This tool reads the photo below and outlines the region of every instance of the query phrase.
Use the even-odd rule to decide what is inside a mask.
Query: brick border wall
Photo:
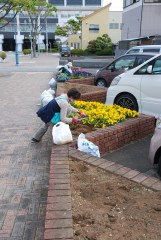
[[[73,224],[71,206],[71,192],[70,188],[69,155],[69,147],[66,143],[66,145],[57,146],[53,144],[52,149],[51,156],[50,169],[49,180],[48,193],[45,224],[44,240],[61,239],[73,239]]]
[[[73,83],[83,84],[88,85],[93,85],[94,87],[94,78],[92,77],[88,78],[76,79],[72,79],[68,80],[68,82]]]
[[[144,137],[153,132],[154,132],[155,124],[155,119],[154,117],[141,114],[138,118],[129,119],[121,123],[115,124],[117,125],[112,126],[102,129],[97,130],[93,132],[86,134],[87,139],[99,146],[100,152],[101,154],[105,154],[108,151],[110,151],[118,148],[132,141],[137,140]]]

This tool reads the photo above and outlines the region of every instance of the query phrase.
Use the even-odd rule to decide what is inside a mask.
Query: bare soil
[[[70,124],[70,128],[72,132],[73,135],[77,135],[77,137],[80,133],[84,133],[84,134],[94,131],[95,131],[99,128],[91,127],[93,126],[84,125],[80,123],[78,124]]]
[[[161,240],[161,193],[144,187],[120,176],[115,175],[103,170],[85,163],[71,160],[70,163],[72,197],[72,199],[74,226],[74,240],[153,240]]]

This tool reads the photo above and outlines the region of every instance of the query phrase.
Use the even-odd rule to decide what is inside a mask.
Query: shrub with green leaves
[[[31,54],[31,49],[23,49],[23,51],[24,55],[28,55]]]
[[[108,49],[100,50],[96,52],[96,55],[100,56],[107,55],[112,55],[112,53],[113,53],[111,48]]]
[[[1,52],[0,55],[0,57],[3,61],[7,56],[7,54],[5,52]]]
[[[71,50],[71,52],[72,55],[83,56],[84,55],[84,51],[81,49],[75,49]]]

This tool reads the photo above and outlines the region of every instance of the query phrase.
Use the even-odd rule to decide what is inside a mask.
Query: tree
[[[58,25],[57,26],[55,33],[55,35],[59,36],[63,36],[66,37],[70,34],[74,34],[79,33],[77,32],[81,30],[81,23],[82,17],[77,16],[75,19],[70,19],[65,23],[66,24],[62,26]]]
[[[26,0],[22,0],[24,1],[22,9],[29,17],[30,22],[31,26],[31,35],[33,51],[33,57],[36,57],[36,45],[38,37],[41,31],[40,20],[41,16],[42,18],[43,16],[44,20],[49,16],[53,15],[53,12],[56,12],[57,10],[53,5],[46,2],[46,0]]]
[[[17,14],[21,9],[23,2],[22,0],[0,0],[0,29],[6,26],[7,25],[11,22],[12,22],[14,18],[15,18]],[[14,13],[12,17],[8,18],[6,18],[7,16],[10,12],[13,12]]]
[[[112,41],[111,40],[107,34],[103,34],[102,37],[97,37],[97,39],[95,40],[90,41],[87,48],[89,51],[94,53],[100,51],[104,50],[111,49],[112,45]]]

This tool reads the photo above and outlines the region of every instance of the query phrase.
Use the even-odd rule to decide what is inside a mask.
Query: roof
[[[149,35],[151,36],[146,36],[138,38],[124,39],[120,41],[135,41],[142,40],[149,39],[161,36],[159,35]]]
[[[111,6],[111,3],[108,4],[101,8],[88,15],[83,18],[82,17],[82,21],[83,21],[96,14],[99,12],[100,12],[104,9]]]

